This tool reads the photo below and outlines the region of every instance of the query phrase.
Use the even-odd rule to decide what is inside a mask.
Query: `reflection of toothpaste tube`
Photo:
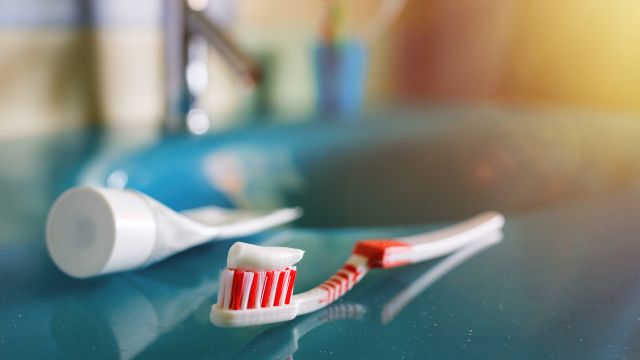
[[[78,187],[70,190],[61,195],[50,210],[46,230],[47,246],[54,263],[64,272],[73,277],[83,278],[138,268],[152,264],[176,253],[209,241],[250,235],[294,220],[300,216],[300,209],[282,209],[266,212],[231,210],[210,206],[177,213],[153,199],[137,191],[94,187]]]
[[[80,354],[93,352],[100,348],[100,357],[125,360],[134,359],[172,330],[180,323],[195,313],[218,289],[217,274],[208,270],[212,261],[220,261],[219,253],[212,256],[195,256],[179,257],[172,262],[170,269],[159,269],[148,272],[122,274],[106,281],[97,282],[92,287],[79,287],[70,290],[64,300],[56,302],[48,325],[53,339],[58,347],[66,357],[73,358]],[[88,341],[78,341],[78,333],[99,334]],[[174,282],[176,273],[190,280]],[[69,319],[73,319],[73,326],[69,326]]]

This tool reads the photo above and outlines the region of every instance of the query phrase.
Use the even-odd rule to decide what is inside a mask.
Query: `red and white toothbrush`
[[[298,315],[306,314],[322,308],[337,300],[362,279],[371,268],[389,268],[416,263],[446,255],[490,234],[501,230],[504,224],[504,216],[495,212],[486,212],[454,225],[429,233],[393,239],[362,240],[356,243],[352,254],[343,266],[329,279],[315,288],[292,296],[296,272],[295,263],[302,258],[303,250],[277,247],[263,247],[241,243],[234,244],[230,250],[227,268],[221,276],[218,303],[212,306],[211,320],[215,325],[229,327],[253,326],[291,320]]]

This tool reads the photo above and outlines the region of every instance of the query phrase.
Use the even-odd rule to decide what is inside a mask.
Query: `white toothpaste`
[[[227,265],[227,269],[235,269],[249,271],[266,271],[282,269],[293,265],[302,259],[304,252],[303,250],[284,247],[264,247],[240,242],[236,242],[230,249],[228,254]]]

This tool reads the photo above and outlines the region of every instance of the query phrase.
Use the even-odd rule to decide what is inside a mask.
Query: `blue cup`
[[[323,114],[340,115],[352,115],[358,113],[362,106],[366,84],[366,79],[368,51],[364,45],[354,40],[331,43],[323,42],[316,44],[314,51],[314,64],[318,112]],[[345,119],[355,119],[355,117],[349,117]]]

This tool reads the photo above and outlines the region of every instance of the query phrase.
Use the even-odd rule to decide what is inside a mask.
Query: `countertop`
[[[640,353],[640,120],[621,116],[568,112],[470,109],[375,115],[392,119],[351,124],[313,124],[265,126],[196,138],[177,137],[130,147],[112,145],[101,132],[77,133],[0,143],[0,359],[59,358],[129,359],[134,358],[265,358],[478,359],[639,359]],[[282,324],[236,329],[217,328],[209,322],[209,311],[216,298],[218,278],[233,240],[194,248],[146,269],[80,281],[63,275],[48,258],[44,242],[44,225],[49,205],[64,189],[79,183],[118,185],[140,189],[177,210],[208,204],[263,208],[290,205],[303,205],[307,214],[296,224],[240,240],[301,248],[307,252],[298,267],[297,291],[307,290],[328,278],[349,255],[354,242],[364,238],[410,234],[450,224],[482,210],[499,210],[507,217],[502,241],[459,255],[397,269],[372,271],[359,285],[331,307]]]

